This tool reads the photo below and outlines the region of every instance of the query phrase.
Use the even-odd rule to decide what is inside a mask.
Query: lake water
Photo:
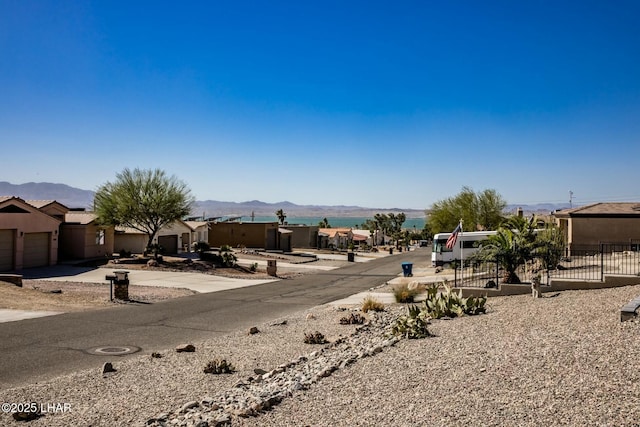
[[[326,217],[332,228],[361,228],[361,225],[368,219],[373,219],[369,217]],[[287,216],[285,221],[289,224],[294,224],[317,225],[325,217],[291,217]],[[425,224],[425,218],[407,218],[403,224],[403,228],[408,229],[416,228],[419,231],[423,229]],[[255,216],[254,222],[278,222],[278,218],[274,216],[272,217],[259,217]],[[250,218],[242,217],[243,222],[251,222]]]

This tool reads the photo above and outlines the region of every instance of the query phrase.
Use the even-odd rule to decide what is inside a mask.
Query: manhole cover
[[[87,354],[98,355],[106,355],[115,356],[131,354],[140,351],[140,348],[135,346],[100,346],[98,347],[94,347],[86,350]]]

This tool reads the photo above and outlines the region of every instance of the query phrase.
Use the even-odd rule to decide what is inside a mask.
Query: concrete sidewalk
[[[215,292],[272,282],[280,279],[237,279],[201,273],[156,271],[144,270],[127,270],[126,264],[119,268],[97,268],[88,270],[84,269],[78,271],[75,267],[56,266],[55,271],[47,277],[42,274],[38,274],[39,280],[54,281],[67,281],[91,283],[109,283],[104,277],[113,273],[113,271],[122,270],[129,272],[128,277],[131,285],[183,288],[192,290],[202,293]],[[24,278],[30,278],[28,274]]]
[[[273,282],[280,279],[263,279],[259,280],[230,278],[200,273],[172,272],[140,270],[126,270],[126,265],[119,269],[129,271],[130,285],[184,288],[203,293],[215,292]],[[89,283],[108,283],[104,276],[118,269],[106,268],[84,268],[65,265],[56,266],[30,269],[24,271],[24,278],[51,281],[65,281]],[[0,323],[60,314],[61,312],[0,309]]]
[[[62,314],[62,312],[46,311],[30,311],[24,310],[4,309],[0,309],[0,323],[16,321],[33,318],[49,316],[53,315]]]

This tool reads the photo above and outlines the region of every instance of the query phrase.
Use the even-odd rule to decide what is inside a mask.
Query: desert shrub
[[[378,300],[371,296],[367,296],[363,301],[361,309],[365,314],[369,311],[379,312],[384,311],[384,304]]]
[[[413,303],[416,297],[420,292],[418,288],[410,289],[408,284],[400,284],[393,287],[392,291],[396,302],[399,303]]]
[[[392,328],[392,334],[399,336],[403,336],[409,339],[415,339],[428,337],[433,335],[429,332],[428,328],[430,318],[426,310],[417,306],[413,305],[407,308],[407,315],[402,315],[397,319],[395,324]]]
[[[224,359],[218,360],[220,359],[215,359],[209,362],[208,362],[204,369],[204,373],[217,374],[230,374],[236,372],[235,367]]]
[[[236,266],[237,258],[233,252],[232,248],[228,245],[222,245],[219,250],[220,256],[222,260],[222,265],[227,267],[231,267]]]
[[[485,304],[488,297],[474,297],[462,298],[462,291],[456,292],[452,291],[448,286],[444,285],[444,292],[437,293],[437,287],[429,287],[427,290],[427,297],[424,303],[424,307],[428,315],[433,318],[452,317],[456,317],[464,315],[476,315],[486,312]]]
[[[156,260],[160,261],[161,259],[160,255],[164,253],[165,248],[162,246],[156,243],[150,245],[145,249],[144,254],[146,256],[150,254],[152,254]]]
[[[351,324],[362,324],[364,323],[366,319],[361,315],[357,313],[352,313],[348,316],[342,317],[340,320],[340,324],[346,325]]]
[[[131,252],[124,249],[121,249],[119,252],[119,257],[122,258],[130,258],[131,256]]]
[[[316,332],[310,333],[305,333],[304,339],[304,343],[311,344],[324,344],[328,343],[328,342],[323,334],[317,331]]]
[[[252,263],[250,266],[250,271],[252,272],[256,272],[258,268],[258,263]]]
[[[193,250],[200,254],[210,250],[210,246],[207,242],[201,241],[193,243]]]

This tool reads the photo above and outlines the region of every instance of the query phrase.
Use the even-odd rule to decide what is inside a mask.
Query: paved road
[[[381,284],[396,277],[401,271],[400,263],[405,261],[423,264],[428,261],[429,251],[424,249],[382,258],[366,263],[357,263],[338,269],[285,280],[247,287],[185,297],[148,305],[125,305],[111,309],[66,314],[0,324],[0,390],[21,384],[44,381],[49,378],[87,368],[98,368],[106,361],[115,360],[116,356],[97,356],[86,353],[87,349],[102,346],[138,346],[144,354],[171,348],[181,343],[200,340],[242,329],[318,305],[337,300]]]

